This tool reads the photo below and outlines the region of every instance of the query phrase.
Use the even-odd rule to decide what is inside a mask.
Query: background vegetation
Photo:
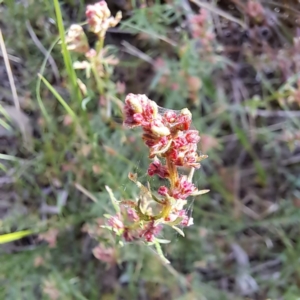
[[[118,60],[110,69],[112,74],[105,82],[105,93],[100,96],[92,80],[87,80],[83,71],[73,69],[72,64],[80,58],[66,50],[58,40],[72,23],[84,22],[87,2],[76,0],[53,1],[43,0],[1,0],[0,4],[2,40],[0,58],[0,168],[0,242],[0,299],[200,299],[298,299],[300,295],[299,239],[300,171],[299,139],[300,135],[300,7],[299,1],[252,1],[234,0],[206,1],[171,0],[159,1],[108,0],[113,15],[121,9],[124,17],[119,27],[108,30],[105,43]],[[154,252],[140,244],[128,244],[121,248],[114,247],[108,234],[95,225],[103,223],[103,214],[113,211],[105,185],[111,188],[117,198],[131,199],[137,197],[137,190],[127,177],[129,172],[137,172],[140,181],[147,182],[146,170],[148,158],[138,130],[130,131],[122,127],[121,105],[128,92],[146,94],[161,106],[175,110],[187,107],[192,110],[194,125],[202,137],[200,151],[209,155],[196,175],[198,188],[212,190],[209,194],[193,199],[188,207],[196,224],[185,229],[185,238],[170,232],[164,232],[164,236],[172,241],[163,248],[172,265],[165,265]],[[91,250],[100,242],[107,248],[106,262],[95,259]],[[7,233],[29,230],[32,234],[4,244]],[[83,96],[77,85],[77,77],[86,84],[87,94]],[[89,34],[89,42],[92,46],[96,38]],[[6,51],[11,69],[5,63]],[[14,84],[8,80],[13,76]]]

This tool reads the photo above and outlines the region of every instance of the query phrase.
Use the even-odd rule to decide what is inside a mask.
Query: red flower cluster
[[[124,124],[130,127],[142,126],[144,132],[143,137],[145,144],[150,148],[150,158],[158,157],[164,158],[176,166],[181,166],[199,168],[199,157],[197,153],[197,144],[200,139],[198,131],[189,129],[192,117],[189,110],[184,109],[177,113],[173,111],[168,111],[163,114],[158,114],[158,107],[155,102],[150,100],[144,95],[136,95],[130,94],[126,97],[125,104],[125,119]],[[162,165],[160,161],[156,158],[153,163],[149,165],[148,173],[150,176],[157,175],[163,178],[169,177],[169,173],[167,167]]]
[[[176,167],[181,166],[193,168],[200,168],[199,159],[197,151],[197,143],[201,140],[198,131],[190,129],[192,117],[190,111],[186,109],[181,110],[179,114],[174,111],[170,111],[160,114],[157,104],[149,99],[144,95],[139,95],[129,94],[125,100],[125,119],[124,124],[130,127],[134,127],[141,126],[144,132],[143,137],[145,144],[150,148],[150,158],[154,158],[148,169],[148,175],[152,176],[157,175],[162,178],[175,178],[170,190],[163,186],[159,188],[158,193],[163,196],[168,195],[174,198],[183,200],[197,191],[196,187],[187,179],[187,176],[178,176]],[[158,157],[162,158],[166,161],[166,165],[162,164]],[[177,174],[170,174],[175,172]]]
[[[193,170],[200,167],[200,161],[204,157],[198,155],[197,148],[197,144],[200,139],[198,131],[190,129],[192,119],[192,115],[188,109],[184,109],[179,112],[169,110],[162,113],[157,104],[145,95],[140,95],[128,94],[125,100],[124,113],[125,117],[124,124],[129,127],[141,127],[143,130],[143,139],[149,150],[149,157],[153,159],[148,168],[148,175],[152,176],[156,175],[161,178],[168,179],[170,187],[160,186],[156,196],[146,187],[136,180],[135,176],[131,174],[130,179],[134,181],[142,191],[142,195],[138,202],[129,201],[121,203],[122,209],[116,216],[109,217],[108,224],[117,234],[122,235],[126,241],[133,241],[138,239],[142,239],[147,242],[153,242],[160,231],[163,223],[172,226],[177,225],[188,226],[193,224],[193,220],[186,213],[184,209],[187,197],[203,194],[208,191],[199,191],[192,182]],[[189,176],[185,175],[179,175],[178,171],[178,167],[185,167],[191,170]],[[153,210],[149,203],[157,202],[156,205],[161,207],[160,212],[155,215],[152,214]]]

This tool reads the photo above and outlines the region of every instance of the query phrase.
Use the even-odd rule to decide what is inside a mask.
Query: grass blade
[[[25,231],[22,231],[11,233],[0,235],[0,244],[8,243],[13,241],[18,240],[22,238],[31,234],[32,234],[32,231],[28,230],[23,230]]]
[[[77,76],[75,71],[73,68],[71,57],[69,51],[68,51],[65,39],[65,31],[64,27],[63,22],[60,5],[58,0],[54,0],[54,5],[56,17],[56,20],[58,28],[62,47],[62,51],[64,62],[72,88],[73,94],[72,96],[78,100],[80,103],[81,99],[81,96],[79,88],[77,84]]]
[[[47,123],[50,125],[52,124],[50,115],[49,115],[43,102],[40,94],[41,78],[42,77],[38,77],[36,87],[36,96],[38,103],[43,115],[45,118]],[[57,38],[51,45],[46,54],[41,67],[39,73],[43,75],[46,67],[47,62],[53,49],[58,42],[59,42],[59,38]]]
[[[38,74],[39,77],[47,87],[60,103],[76,123],[77,120],[76,115],[69,105],[66,102],[59,94],[52,85],[48,82],[46,78],[45,78],[40,74]]]
[[[18,161],[19,159],[19,158],[9,155],[0,153],[0,159],[4,160],[13,161]]]
[[[83,140],[85,140],[87,139],[86,135],[83,130],[79,123],[79,121],[75,113],[71,108],[66,102],[55,89],[41,74],[38,74],[38,75],[41,79],[43,82],[56,98],[64,108],[66,111],[71,117],[73,121],[77,126],[78,133]]]

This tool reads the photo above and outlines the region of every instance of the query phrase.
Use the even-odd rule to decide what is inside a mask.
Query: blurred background
[[[91,47],[95,44],[96,37],[88,32],[85,20],[85,5],[97,2],[80,0],[0,0],[1,27],[0,82],[0,299],[10,300],[25,299],[99,299],[150,300],[155,299],[210,300],[233,299],[300,299],[299,231],[300,183],[299,177],[300,165],[300,2],[295,0],[160,0],[106,0],[113,15],[122,10],[123,19],[118,26],[109,29],[105,38],[106,60],[103,92],[98,91],[91,75],[79,65],[84,59],[80,54],[68,52],[58,40],[73,23],[82,23]],[[154,251],[140,243],[127,244],[123,247],[116,247],[107,231],[99,226],[104,222],[103,214],[113,212],[105,186],[109,186],[117,199],[135,199],[139,192],[128,178],[128,172],[136,172],[140,181],[146,184],[149,159],[139,130],[128,130],[122,126],[122,104],[127,93],[145,94],[166,109],[178,110],[187,107],[193,112],[193,125],[200,133],[199,151],[209,156],[195,174],[198,189],[210,189],[210,193],[190,200],[187,208],[194,221],[194,225],[184,229],[185,237],[166,229],[162,236],[172,241],[162,247],[171,265],[166,265]],[[92,250],[100,243],[102,251],[96,259]]]

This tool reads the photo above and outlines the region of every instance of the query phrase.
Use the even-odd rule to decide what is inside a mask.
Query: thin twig
[[[122,41],[121,43],[124,47],[126,52],[143,60],[149,63],[150,64],[154,65],[154,60],[149,56],[135,47],[131,45],[131,44],[126,41]]]
[[[202,0],[191,0],[191,1],[200,7],[204,8],[225,18],[229,20],[238,24],[245,29],[247,28],[246,24],[245,23],[229,14],[213,5],[209,3],[201,1]]]
[[[60,78],[58,69],[56,64],[52,56],[50,54],[49,57],[47,51],[41,43],[37,37],[29,21],[25,21],[26,27],[30,36],[37,47],[42,53],[46,58],[48,56],[48,59],[54,75],[56,81],[59,82]]]
[[[127,27],[132,28],[139,31],[147,34],[163,41],[173,46],[173,47],[177,47],[178,45],[178,44],[167,37],[161,35],[153,32],[150,32],[147,30],[139,28],[137,26],[129,24],[126,24]]]
[[[74,183],[75,188],[77,189],[85,195],[94,202],[97,203],[98,201],[98,199],[91,193],[78,183]]]
[[[257,265],[251,268],[251,273],[255,273],[259,272],[264,271],[269,268],[275,267],[281,264],[282,262],[283,261],[279,258],[272,260],[264,262],[264,263]]]
[[[94,202],[97,203],[98,201],[98,199],[91,193],[81,185],[80,184],[75,182],[74,184],[75,188],[81,192]],[[107,212],[109,212],[107,208],[105,206],[104,209]]]
[[[20,63],[18,64],[22,63],[22,62],[21,58],[14,56],[10,54],[7,54],[7,55],[9,59],[10,60],[16,63]],[[0,52],[0,56],[3,57],[4,57],[2,52]]]
[[[31,127],[28,125],[27,118],[24,114],[21,109],[20,102],[18,97],[17,90],[15,84],[14,79],[9,60],[6,48],[1,29],[0,30],[0,46],[2,53],[9,81],[13,99],[15,110],[13,114],[15,118],[14,117],[15,121],[18,125],[23,137],[25,145],[28,148],[32,148],[31,133],[31,132],[27,129]],[[11,112],[11,107],[7,107],[6,110],[7,114],[8,112],[8,108]],[[23,121],[26,119],[26,122]]]
[[[300,117],[300,111],[296,111],[280,110],[273,111],[267,110],[258,109],[252,110],[251,108],[245,107],[244,109],[248,112],[252,113],[255,115],[268,118],[271,117],[284,117],[282,118],[291,117]]]

